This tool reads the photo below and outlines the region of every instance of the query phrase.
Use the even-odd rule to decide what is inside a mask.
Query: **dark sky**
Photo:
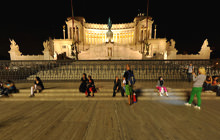
[[[0,38],[0,59],[4,59],[9,57],[8,52],[10,49],[10,45],[9,38],[13,38],[20,47],[20,51],[24,54],[40,54],[43,50],[43,41],[47,40],[49,37],[56,38],[62,38],[62,25],[64,25],[67,17],[71,16],[71,6],[70,4],[71,0],[63,0],[57,1],[53,0],[23,1],[13,1],[1,2]],[[218,52],[220,52],[220,39],[219,37],[220,27],[218,7],[218,3],[213,1],[208,1],[204,2],[200,1],[182,0],[171,0],[167,1],[163,0],[150,0],[150,5],[149,14],[158,26],[158,30],[157,34],[159,38],[173,38],[176,42],[176,47],[181,53],[185,51],[191,53],[195,53],[199,51],[205,39],[208,38],[210,46]],[[100,23],[107,23],[108,16],[112,18],[113,23],[123,23],[132,22],[134,18],[139,12],[146,13],[147,4],[147,0],[126,1],[112,0],[108,1],[86,0],[74,0],[74,12],[75,16],[84,16],[87,22]],[[215,57],[220,55],[215,52]]]

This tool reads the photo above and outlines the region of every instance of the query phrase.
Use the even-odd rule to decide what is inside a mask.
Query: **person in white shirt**
[[[194,71],[194,66],[191,64],[193,63],[189,64],[190,65],[186,67],[187,73],[187,78],[190,83],[192,80],[192,74]]]

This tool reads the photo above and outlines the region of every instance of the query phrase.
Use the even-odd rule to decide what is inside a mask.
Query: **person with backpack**
[[[128,63],[126,66],[127,71],[124,73],[124,75],[126,82],[125,88],[125,92],[128,97],[128,104],[131,105],[133,101],[132,97],[133,91],[133,85],[134,85],[136,81],[134,77],[133,71],[130,69],[130,65]]]

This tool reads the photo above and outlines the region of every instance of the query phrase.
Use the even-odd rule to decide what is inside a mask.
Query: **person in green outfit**
[[[195,109],[199,109],[200,111],[201,107],[200,109],[201,103],[201,96],[202,88],[203,84],[206,79],[206,75],[204,74],[206,74],[205,69],[204,67],[200,67],[199,70],[199,74],[197,77],[195,73],[193,73],[193,80],[194,82],[191,94],[189,101],[190,102],[185,103],[186,106],[191,106],[192,103],[195,95],[197,96],[197,106],[196,104]]]
[[[128,97],[128,104],[131,105],[133,101],[133,97],[132,99],[133,95],[132,97],[133,92],[133,88],[132,87],[135,82],[133,71],[130,69],[130,65],[128,63],[126,66],[127,71],[124,73],[124,76],[126,81],[125,88],[125,92]],[[134,79],[133,83],[130,82],[131,80],[132,77]]]

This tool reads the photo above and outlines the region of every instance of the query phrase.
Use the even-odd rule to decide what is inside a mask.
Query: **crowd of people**
[[[127,64],[126,67],[126,71],[123,76],[123,82],[122,80],[123,85],[122,86],[121,81],[118,76],[115,77],[113,89],[113,93],[112,97],[115,97],[117,92],[121,92],[121,96],[124,97],[124,93],[126,93],[126,95],[128,98],[128,103],[130,106],[133,102],[133,96],[132,96],[134,92],[133,87],[133,86],[135,83],[135,79],[133,71],[130,69],[130,65]],[[91,76],[88,76],[88,79],[87,76],[84,72],[82,79],[81,77],[81,83],[79,89],[80,92],[85,93],[86,98],[87,97],[92,96],[90,97],[94,97],[94,93],[98,92],[97,91],[94,81]]]
[[[214,77],[210,76],[207,76],[207,77],[204,83],[203,84],[203,90],[206,92],[216,92],[216,96],[220,96],[220,80],[218,76],[212,76]]]
[[[201,95],[202,91],[215,91],[217,96],[220,96],[220,80],[218,76],[206,76],[205,68],[201,67],[198,71],[198,77],[195,73],[194,68],[195,67],[191,64],[185,68],[187,71],[187,77],[189,82],[194,81],[193,86],[191,94],[189,101],[184,105],[189,106],[191,106],[193,99],[196,94],[197,98],[197,104],[195,107],[196,109],[200,109],[201,103]],[[134,92],[133,88],[136,81],[135,78],[134,74],[130,67],[127,63],[126,67],[126,71],[124,72],[122,82],[117,75],[115,78],[113,88],[113,93],[112,97],[115,97],[117,92],[120,92],[122,97],[127,96],[128,98],[128,103],[130,106],[133,102],[133,96]],[[87,73],[84,73],[81,79],[81,83],[79,89],[80,92],[85,93],[85,97],[90,97],[88,96],[94,97],[97,92],[97,89],[91,75],[90,74],[87,78]],[[0,97],[9,97],[9,94],[13,93],[17,93],[18,91],[13,81],[8,80],[6,83],[0,82]],[[31,92],[30,97],[34,97],[36,93],[40,93],[43,89],[44,91],[44,86],[42,80],[38,77],[36,77],[33,86],[31,86]],[[158,96],[163,96],[163,95],[168,97],[168,91],[166,87],[164,85],[164,81],[163,77],[159,77],[157,83],[156,88],[158,91]]]

